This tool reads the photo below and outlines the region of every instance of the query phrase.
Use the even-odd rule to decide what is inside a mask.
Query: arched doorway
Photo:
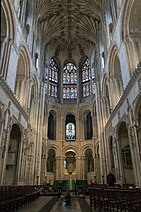
[[[18,165],[19,160],[20,152],[21,136],[21,131],[18,125],[16,124],[15,123],[12,127],[11,133],[10,134],[10,138],[8,150],[7,156],[6,167],[4,179],[3,184],[6,185],[11,185],[16,184],[17,177]]]
[[[134,184],[135,181],[134,180],[133,168],[132,163],[131,151],[130,150],[129,139],[127,127],[125,122],[122,122],[119,128],[118,133],[119,143],[120,147],[121,159],[122,165],[121,163],[123,174],[122,172],[123,176],[122,175],[123,179],[122,178],[123,183],[132,184]]]

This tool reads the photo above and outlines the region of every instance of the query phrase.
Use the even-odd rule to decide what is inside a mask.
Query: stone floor
[[[68,212],[72,212],[76,211],[74,212],[79,212],[81,211],[79,201],[78,203],[77,197],[76,199],[73,195],[72,198],[72,199],[71,203],[66,203],[64,200],[63,196],[62,195],[51,210],[50,212],[60,211],[61,212],[61,211],[65,212],[70,211]]]
[[[48,202],[52,199],[52,196],[42,196],[40,197],[35,201],[31,203],[30,203],[21,210],[18,211],[20,212],[39,212],[47,203]]]
[[[52,202],[53,198],[52,196],[42,196],[38,199],[35,201],[31,203],[25,207],[21,210],[19,212],[53,212],[72,212],[89,212],[91,211],[89,205],[89,197],[85,197],[85,199],[82,197],[75,197],[75,195],[73,194],[71,194],[71,204],[65,202],[64,197],[66,195],[61,195],[61,197],[56,202],[51,209],[50,211],[47,206]]]

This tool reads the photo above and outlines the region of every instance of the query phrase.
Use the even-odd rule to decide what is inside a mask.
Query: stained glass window
[[[58,67],[56,63],[53,58],[50,60],[50,64],[49,79],[49,95],[55,97],[57,97],[58,87]]]
[[[76,89],[77,83],[76,67],[75,65],[71,63],[67,63],[64,68],[63,77],[63,98],[69,99],[73,99],[77,98],[77,87]]]
[[[90,81],[91,77],[90,66],[90,62],[88,58],[87,58],[83,64],[82,67],[82,88],[83,92],[82,93],[83,97],[86,97],[90,95],[91,93],[91,86]]]
[[[95,71],[94,62],[92,65],[91,71],[92,69],[92,94],[95,94]]]
[[[67,123],[66,126],[66,140],[75,140],[75,125],[72,123]]]

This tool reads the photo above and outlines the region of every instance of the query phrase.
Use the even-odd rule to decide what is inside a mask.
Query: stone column
[[[81,161],[80,158],[81,160],[81,156],[76,156],[76,167],[77,171],[78,175],[77,173],[78,179],[82,179],[81,173],[81,169],[82,169],[80,161]]]
[[[65,157],[61,157],[61,162],[60,166],[61,170],[61,177],[60,175],[61,179],[64,179],[64,163]]]
[[[26,152],[26,158],[25,171],[26,181],[25,179],[27,185],[28,183],[29,185],[30,177],[31,173],[32,175],[31,171],[32,173],[31,169],[30,158],[30,147],[29,143],[26,149],[27,154]]]
[[[103,172],[101,176],[101,182],[103,183],[104,182],[105,183],[106,182],[107,170],[109,169],[108,156],[107,148],[108,150],[107,146],[107,142],[105,142],[107,139],[104,131],[101,136],[101,154],[102,160]]]
[[[42,147],[42,163],[41,161],[42,165],[41,170],[42,180],[47,182],[47,160],[48,156],[47,149],[47,139],[44,139],[43,143],[44,145]]]
[[[66,127],[65,123],[66,121],[66,117],[64,117],[64,112],[62,109],[61,116],[61,121],[62,125],[60,127],[60,136],[62,133],[62,137],[61,138],[63,142],[66,142],[66,131],[65,133]]]
[[[41,157],[41,175],[40,173],[41,177],[41,184],[43,184],[44,183],[47,176],[46,175],[46,169],[47,155],[46,154],[42,154]]]
[[[87,177],[85,177],[85,156],[81,156],[81,164],[80,175],[80,179],[84,179],[83,180]]]
[[[28,166],[29,163],[29,167],[27,167],[26,174],[27,175],[28,175],[30,176],[26,178],[28,179],[29,178],[31,182],[32,180],[32,184],[36,184],[36,178],[37,174],[35,170],[35,163],[36,147],[36,143],[37,133],[35,129],[31,129],[30,132],[29,142],[27,146],[27,162],[26,166]],[[31,163],[29,162],[32,161]]]
[[[5,171],[6,164],[8,151],[9,142],[10,136],[10,132],[12,127],[13,119],[11,115],[10,117],[10,107],[11,103],[10,101],[6,109],[5,110],[3,117],[2,128],[1,136],[0,151],[0,177],[1,181],[0,182],[2,186],[3,180],[3,179]]]
[[[80,137],[79,132],[80,132],[79,128],[80,130],[80,122],[79,115],[78,115],[74,118],[76,118],[76,140],[79,141]]]
[[[3,183],[3,180],[5,172],[6,165],[8,153],[8,150],[10,138],[10,133],[12,126],[12,117],[9,117],[8,120],[8,124],[7,129],[4,130],[3,139],[2,143],[3,141],[2,147],[3,145],[2,150],[2,164],[0,165],[2,165],[1,169],[2,167],[1,172],[1,183]]]
[[[2,153],[2,143],[3,135],[4,131],[3,133],[4,129],[5,123],[5,118],[6,117],[2,116],[0,122],[0,157]]]
[[[39,116],[40,114],[40,100],[38,96],[36,96],[32,102],[31,110],[30,112],[31,128],[33,129],[31,129],[29,145],[32,145],[32,153],[33,165],[31,169],[32,169],[32,178],[34,178],[34,184],[36,184],[37,182],[37,178],[38,176],[38,181],[39,183],[40,178],[39,180],[40,172],[38,171],[39,165],[38,161],[39,155],[39,143],[41,147],[42,146],[42,142],[40,142],[40,136],[38,134],[38,130],[40,130]],[[41,156],[40,159],[41,161]]]
[[[42,140],[43,142],[42,138],[43,124],[43,118],[44,112],[43,114],[44,108],[45,98],[44,93],[44,89],[43,84],[41,84],[40,89],[39,105],[38,113],[37,122],[37,139],[36,144],[37,142],[36,151],[36,168],[37,176],[39,176],[39,183],[40,185],[40,180],[41,166],[41,162],[42,146]]]
[[[113,137],[113,154],[114,158],[115,170],[116,181],[120,183],[120,170],[118,158],[117,142],[115,135]]]
[[[21,85],[21,80],[20,79],[16,79],[15,86],[16,84],[16,87],[15,94],[19,101],[20,101],[20,95],[21,87],[20,89]]]
[[[20,144],[18,150],[18,156],[17,161],[16,174],[14,182],[17,186],[18,185],[20,184],[20,179],[21,169],[20,171],[22,164],[22,155],[23,143],[23,139],[22,137],[20,141],[17,141],[21,143]]]
[[[31,91],[30,85],[30,81],[29,77],[26,77],[25,82],[25,94],[24,103],[24,107],[28,114],[29,111],[28,108],[28,103],[30,103],[29,98],[29,94]]]
[[[57,180],[61,179],[59,178],[60,174],[59,161],[59,156],[56,156],[56,180]]]
[[[28,133],[29,133],[27,129],[25,129],[24,132],[24,137],[23,141],[22,154],[21,162],[20,173],[20,183],[22,184],[26,184],[26,179],[25,175],[26,167],[26,157],[27,151],[26,153],[28,142]]]
[[[135,184],[140,185],[141,185],[141,162],[139,152],[139,147],[138,143],[137,132],[135,126],[134,127],[133,125],[129,127],[129,140],[131,151],[131,153],[133,161],[133,168],[135,180]]]
[[[121,184],[124,184],[125,183],[125,179],[123,167],[122,156],[121,151],[121,147],[119,138],[116,138],[117,144],[117,154],[118,168],[119,179]]]
[[[97,183],[100,183],[100,171],[99,166],[100,168],[100,163],[99,154],[95,154],[94,157],[94,173],[96,177],[96,179],[95,179]]]
[[[20,94],[19,95],[19,100],[22,106],[24,106],[24,98],[26,98],[25,95],[25,79],[20,79],[20,89],[18,89]]]

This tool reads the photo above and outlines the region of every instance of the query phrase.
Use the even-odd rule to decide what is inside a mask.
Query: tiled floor
[[[66,204],[66,202],[64,200],[64,195],[61,196],[55,204],[50,211],[51,212],[80,212],[82,211],[77,197],[74,196],[74,194],[71,194],[71,204]],[[50,196],[41,196],[40,198],[35,201],[31,203],[25,207],[21,210],[18,212],[38,212],[54,197]],[[89,197],[85,197],[85,199],[88,203],[89,205]],[[45,212],[49,212],[48,210]],[[86,212],[88,212],[87,209]]]
[[[39,212],[47,203],[51,198],[52,200],[52,196],[42,196],[40,197],[35,201],[31,203],[26,206],[21,210],[18,211],[20,212]]]
[[[51,212],[57,212],[55,211],[65,212],[69,211],[70,212],[79,212],[81,211],[79,203],[77,200],[78,199],[73,196],[72,195],[72,199],[71,203],[67,203],[64,201],[62,195],[60,199],[59,197],[58,203],[57,201],[56,203],[52,209]]]

